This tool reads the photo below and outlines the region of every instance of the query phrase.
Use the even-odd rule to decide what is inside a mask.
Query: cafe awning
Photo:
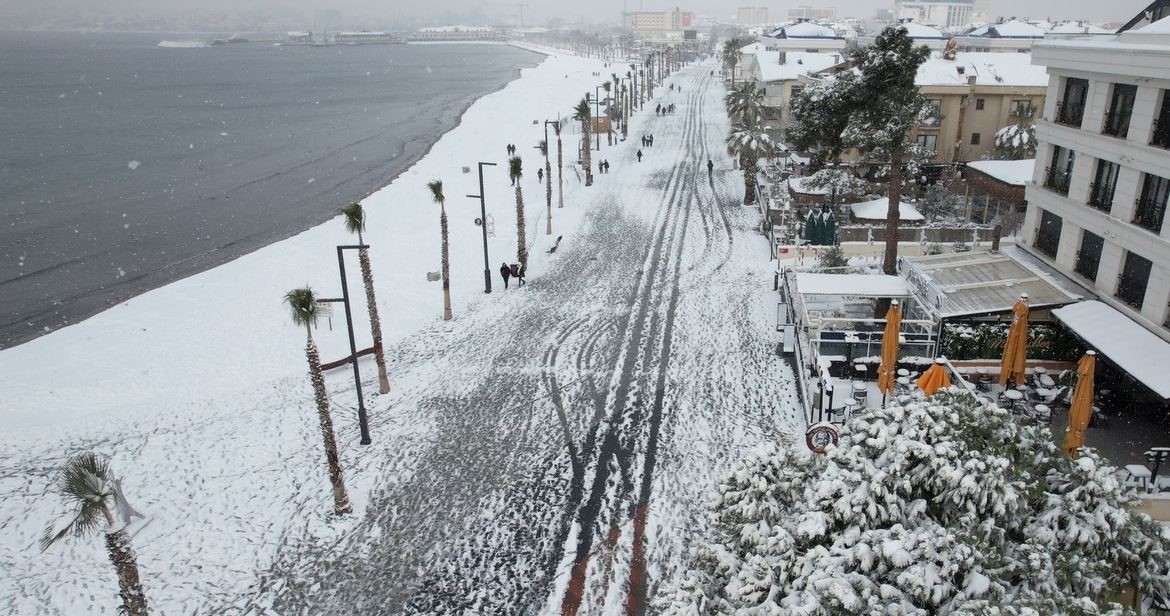
[[[906,297],[910,295],[910,289],[907,281],[903,277],[877,274],[829,274],[800,272],[796,274],[796,291],[802,295],[829,295],[873,298],[896,297]]]
[[[1058,287],[1042,273],[1029,268],[1009,255],[973,251],[964,253],[952,253],[899,259],[899,270],[910,282],[921,299],[940,317],[947,319],[1009,312],[1021,294],[1026,293],[1031,308],[1059,306],[1071,303],[1079,299]]]
[[[1069,305],[1052,311],[1053,316],[1091,347],[1133,378],[1164,399],[1170,399],[1170,379],[1166,379],[1170,371],[1170,343],[1157,336],[1117,310],[1099,301],[1093,300]]]

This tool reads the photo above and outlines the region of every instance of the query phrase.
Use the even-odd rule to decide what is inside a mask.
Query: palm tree
[[[734,88],[734,68],[739,63],[742,58],[741,48],[751,43],[751,39],[744,37],[734,37],[725,42],[721,55],[721,59],[723,64],[728,70],[732,80],[731,84]]]
[[[371,264],[367,248],[365,248],[362,233],[365,228],[365,222],[364,209],[360,203],[353,202],[339,211],[343,215],[346,231],[357,234],[359,245],[363,246],[359,251],[359,259],[366,296],[372,336],[379,381],[379,392],[384,395],[390,391],[390,384],[388,379],[382,343],[382,333],[374,289]]]
[[[323,437],[329,476],[331,482],[334,500],[334,511],[336,515],[350,514],[352,510],[342,474],[321,363],[318,350],[312,336],[311,326],[315,324],[318,316],[318,302],[311,288],[305,287],[289,291],[285,296],[285,301],[289,306],[294,324],[305,326],[307,339],[306,355],[317,407],[321,432]]]
[[[57,474],[57,490],[69,503],[73,511],[72,516],[61,529],[55,531],[53,523],[46,528],[40,540],[42,552],[66,536],[82,537],[104,531],[106,548],[117,575],[122,606],[120,611],[129,616],[145,616],[148,610],[146,597],[141,584],[135,553],[124,524],[115,517],[115,510],[125,505],[118,481],[109,467],[108,461],[90,451],[72,456]]]
[[[517,155],[509,159],[509,174],[515,185],[517,224],[517,260],[522,268],[526,268],[528,255],[526,244],[526,232],[525,215],[521,180],[522,176],[522,161]]]
[[[775,148],[774,144],[770,136],[760,128],[747,123],[742,122],[733,126],[727,140],[728,153],[738,157],[744,177],[745,185],[744,205],[752,205],[756,203],[756,183],[759,158],[771,155]]]
[[[443,320],[449,320],[453,319],[449,277],[449,250],[448,219],[445,209],[445,198],[443,190],[443,184],[441,180],[432,180],[427,185],[431,192],[434,202],[440,205],[441,213],[440,219],[441,241],[441,265],[444,307]]]
[[[554,125],[554,132],[557,138],[558,172],[558,208],[564,208],[563,195],[563,145],[561,135],[562,127],[560,117]]]
[[[591,165],[590,138],[590,132],[591,112],[588,93],[585,97],[580,101],[574,109],[573,119],[580,121],[582,126],[581,161],[584,167],[586,179],[585,186],[591,186],[593,182],[593,178]]]
[[[544,158],[545,162],[546,193],[547,211],[546,235],[552,235],[553,231],[551,222],[552,216],[552,209],[551,205],[552,201],[551,166],[549,158],[548,145],[547,140],[540,140],[538,143],[538,148]]]
[[[608,112],[612,109],[612,105],[608,103],[613,85],[607,81],[602,84],[603,89],[606,94],[606,98],[601,102],[606,102],[607,116],[612,115]],[[607,145],[612,146],[612,130],[607,130]]]
[[[726,96],[725,101],[732,124],[745,123],[755,126],[762,124],[764,115],[764,90],[752,82],[746,82],[731,90]]]

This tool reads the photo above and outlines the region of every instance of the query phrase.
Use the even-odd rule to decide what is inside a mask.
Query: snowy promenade
[[[349,519],[333,520],[300,338],[278,301],[284,290],[309,282],[328,296],[337,286],[333,245],[349,241],[336,221],[218,268],[135,299],[94,319],[0,354],[0,420],[14,428],[0,433],[0,610],[17,614],[111,612],[117,588],[99,541],[73,541],[38,555],[35,537],[61,505],[47,489],[52,469],[69,453],[85,447],[111,454],[133,503],[150,517],[134,538],[148,596],[163,613],[270,614],[479,613],[626,613],[671,579],[707,522],[703,507],[717,481],[746,450],[771,439],[792,438],[799,420],[788,367],[776,354],[766,242],[753,231],[758,214],[739,205],[743,181],[724,151],[723,87],[704,65],[669,78],[682,93],[663,88],[631,124],[629,141],[593,153],[613,166],[588,189],[580,186],[570,166],[580,134],[565,131],[566,205],[553,211],[554,235],[544,235],[544,186],[536,182],[537,155],[529,148],[544,132],[531,121],[563,114],[609,71],[596,61],[558,57],[475,105],[420,163],[365,203],[394,391],[378,397],[372,362],[362,362],[374,445],[358,446],[353,386],[345,370],[328,376],[343,463],[357,511]],[[503,163],[504,143],[516,143],[525,161],[525,199],[533,246],[528,286],[503,290],[495,267],[515,258],[514,203],[504,172],[497,166],[486,192],[497,230],[491,244],[495,293],[482,295],[482,255],[468,195],[477,191],[476,178],[458,170],[479,160]],[[456,321],[440,322],[438,285],[419,281],[437,267],[438,214],[425,192],[425,181],[438,177],[448,183]],[[318,327],[326,360],[346,353],[338,316],[333,331]],[[633,155],[644,132],[656,137],[640,165]],[[675,115],[654,117],[657,101],[677,104]],[[566,237],[555,256],[544,251],[562,233]],[[708,183],[706,159],[715,160],[715,178]]]

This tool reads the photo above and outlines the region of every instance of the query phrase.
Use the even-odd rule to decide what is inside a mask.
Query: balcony
[[[1090,281],[1095,281],[1099,264],[1099,254],[1093,258],[1089,258],[1083,251],[1077,251],[1075,257],[1075,263],[1074,272]]]
[[[1110,185],[1099,186],[1095,183],[1090,183],[1088,205],[1105,212],[1109,212],[1111,208],[1113,200],[1114,187]]]
[[[1141,281],[1140,286],[1137,280],[1129,280],[1124,274],[1118,275],[1118,282],[1117,291],[1115,297],[1129,306],[1134,309],[1140,311],[1143,305],[1147,281]]]
[[[1151,140],[1150,145],[1161,148],[1170,149],[1170,116],[1166,117],[1158,118],[1153,121]]]
[[[1132,112],[1121,112],[1117,110],[1110,110],[1105,113],[1102,134],[1125,139],[1127,136]]]
[[[1078,128],[1082,125],[1084,105],[1075,106],[1067,105],[1063,102],[1057,102],[1054,122]]]
[[[1059,171],[1052,168],[1048,167],[1045,174],[1045,186],[1050,189],[1067,196],[1069,190],[1069,186],[1071,178],[1071,173],[1064,171]]]
[[[1139,197],[1135,202],[1135,214],[1132,223],[1154,232],[1155,234],[1160,233],[1163,221],[1165,204],[1156,202],[1152,199]]]

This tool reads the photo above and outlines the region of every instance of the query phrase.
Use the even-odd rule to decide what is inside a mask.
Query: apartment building
[[[942,28],[961,28],[972,24],[976,13],[976,0],[898,0],[895,4],[895,11],[897,19],[906,19],[925,24],[929,24]]]
[[[1105,303],[1166,340],[1170,340],[1170,225],[1164,224],[1170,182],[1170,17],[1118,35],[1045,40],[1033,47],[1033,61],[1047,67],[1050,78],[1043,119],[1037,123],[1037,162],[1032,183],[1027,187],[1028,209],[1022,233],[1023,247],[1096,292]]]
[[[767,25],[769,18],[768,7],[738,7],[737,12],[736,23],[741,26],[758,26]]]

